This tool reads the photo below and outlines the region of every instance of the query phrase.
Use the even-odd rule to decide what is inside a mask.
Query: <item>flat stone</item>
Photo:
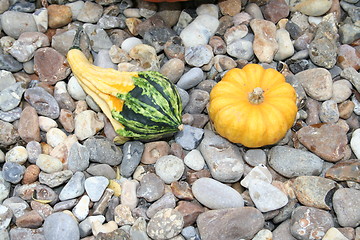
[[[33,210],[26,213],[20,217],[16,219],[16,224],[18,227],[27,228],[37,228],[42,226],[44,220],[37,211]]]
[[[156,141],[152,142],[146,143],[145,142],[144,149],[141,159],[141,162],[145,164],[154,164],[160,157],[168,155],[170,152],[170,147],[168,143],[164,141]]]
[[[260,211],[255,208],[251,207],[241,207],[239,208],[235,208],[214,210],[210,210],[200,214],[196,222],[202,239],[212,240],[225,239],[251,239],[256,233],[262,229],[265,222],[263,216]],[[232,219],[237,219],[237,221],[232,221]]]
[[[64,171],[60,171],[52,173],[46,173],[42,171],[40,172],[39,177],[39,182],[52,188],[55,187],[59,186],[63,184],[73,176],[73,172],[70,170],[62,170]]]
[[[81,172],[76,172],[71,178],[61,191],[59,195],[59,199],[62,201],[72,199],[80,196],[85,192],[84,185],[85,179],[85,175]]]
[[[48,117],[52,119],[56,119],[59,117],[60,109],[60,108],[55,98],[43,88],[41,87],[33,87],[35,88],[30,88],[25,91],[24,97],[26,101],[30,103],[31,106],[35,108],[37,113],[40,115]]]
[[[120,168],[120,172],[122,176],[126,177],[130,177],[134,172],[136,168],[139,164],[141,160],[142,155],[144,151],[144,144],[138,141],[127,141],[123,146],[123,157]]]
[[[333,207],[335,211],[339,224],[344,227],[354,227],[358,226],[360,219],[360,211],[358,207],[360,199],[360,191],[355,189],[349,188],[342,188],[337,190],[334,194],[332,201],[333,201]]]
[[[22,112],[20,118],[18,131],[21,138],[26,142],[37,141],[39,142],[41,139],[40,134],[39,121],[37,113],[35,108],[28,106]]]
[[[153,173],[148,173],[142,177],[141,182],[140,180],[140,185],[137,190],[137,196],[145,198],[148,202],[152,202],[158,199],[163,196],[165,190],[165,186],[163,180],[155,174]]]
[[[348,142],[347,138],[346,133],[340,126],[333,124],[322,124],[318,125],[312,125],[301,128],[296,134],[300,143],[304,145],[305,147],[318,156],[327,161],[333,162],[337,162],[345,157],[348,146]]]
[[[192,184],[192,191],[196,199],[205,206],[211,209],[234,208],[244,207],[244,201],[240,194],[234,189],[220,182],[210,178],[201,178],[197,180]]]
[[[60,212],[59,213],[55,213],[46,218],[46,219],[43,226],[44,228],[44,235],[46,239],[51,240],[59,240],[61,239],[76,240],[80,238],[80,235],[78,225],[76,221],[74,218],[67,214]]]
[[[292,12],[299,11],[304,14],[311,16],[320,16],[327,12],[330,8],[332,3],[332,1],[328,0],[322,0],[318,1],[314,0],[300,0],[302,1],[291,0],[289,4]]]
[[[354,181],[360,183],[360,161],[357,159],[353,159],[345,161],[341,161],[337,163],[328,169],[327,170],[324,177],[332,179],[336,181]]]
[[[91,202],[95,202],[99,201],[109,183],[109,181],[106,177],[100,176],[93,176],[95,177],[90,177],[86,179],[84,184],[86,192],[90,198]]]

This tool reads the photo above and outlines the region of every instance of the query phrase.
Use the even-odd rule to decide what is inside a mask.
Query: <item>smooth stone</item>
[[[28,158],[28,154],[26,148],[22,146],[15,146],[15,147],[9,150],[5,155],[5,161],[13,162],[22,165],[26,162]]]
[[[71,76],[69,80],[67,86],[67,90],[71,97],[76,100],[85,100],[86,96],[86,94],[80,85],[78,81],[75,76]]]
[[[189,97],[189,101],[185,107],[184,110],[185,113],[196,114],[201,114],[204,110],[209,102],[210,98],[209,93],[206,91],[199,89],[195,89],[191,91]],[[198,132],[200,131],[202,130],[198,130]]]
[[[360,148],[358,147],[360,142],[360,129],[356,129],[352,134],[351,140],[350,141],[350,145],[352,150],[357,157],[358,158],[360,158]]]
[[[120,174],[125,177],[130,177],[134,172],[136,168],[139,164],[141,160],[142,155],[144,151],[144,144],[139,141],[127,141],[123,146],[123,156],[120,167]]]
[[[76,106],[75,107],[75,102],[71,97],[67,90],[67,85],[64,81],[60,81],[55,84],[54,93],[54,97],[57,101],[59,105],[60,108],[65,110],[74,111]]]
[[[85,171],[94,176],[103,176],[109,179],[115,179],[116,177],[116,173],[115,171],[110,165],[106,164],[93,164],[95,165],[90,165]]]
[[[99,201],[109,183],[109,181],[106,177],[100,176],[93,176],[95,177],[90,177],[86,179],[84,184],[85,190],[89,197],[92,202],[96,202]]]
[[[352,94],[352,87],[351,83],[347,80],[338,80],[333,83],[333,92],[332,97],[331,99],[337,103],[341,103],[348,99]]]
[[[140,183],[135,180],[126,180],[122,185],[121,193],[120,197],[121,201],[122,204],[129,207],[131,210],[135,209],[137,205],[139,200],[137,196],[137,191],[141,192],[139,188],[138,190],[139,184]],[[146,194],[150,194],[151,196],[151,193],[144,193]],[[144,183],[144,182],[145,181],[141,182]]]
[[[275,55],[279,48],[278,44],[276,40],[276,28],[275,24],[269,21],[260,19],[254,19],[250,21],[250,25],[254,33],[255,37],[253,43],[253,47],[254,53],[260,62],[271,63]]]
[[[0,217],[1,215],[0,227],[1,229],[5,229],[10,225],[13,215],[12,211],[9,207],[2,205],[0,205]]]
[[[40,172],[39,177],[39,182],[52,188],[56,187],[61,185],[71,178],[73,176],[73,172],[69,170],[62,170],[64,171],[53,172],[55,173],[50,173]]]
[[[331,205],[329,197],[338,187],[335,181],[328,179],[320,177],[314,176],[299,176],[293,181],[292,186],[299,202],[306,206],[311,207],[327,210],[331,210]]]
[[[38,157],[37,161],[36,159],[36,165],[43,171],[47,173],[52,173],[60,171],[63,169],[63,165],[61,161],[57,158],[46,154],[41,154]]]
[[[334,193],[332,201],[334,210],[337,217],[338,223],[343,227],[355,227],[359,225],[360,218],[360,214],[359,210],[360,210],[357,206],[359,205],[360,195],[360,191],[355,189],[349,188],[341,188]]]
[[[85,195],[81,197],[79,201],[74,207],[72,210],[72,212],[76,218],[80,221],[84,220],[88,215],[89,213],[89,208],[90,200],[89,196]]]
[[[346,133],[340,126],[333,124],[323,124],[319,126],[317,125],[312,125],[301,128],[296,134],[299,141],[303,145],[312,152],[326,161],[335,162],[345,158],[348,147],[348,142],[347,138]]]
[[[279,45],[279,48],[274,57],[274,59],[278,61],[286,59],[294,55],[295,50],[289,33],[286,29],[282,28],[276,31],[276,39]]]
[[[85,237],[91,235],[92,227],[92,226],[94,223],[95,222],[100,222],[102,225],[105,221],[105,217],[102,215],[97,215],[95,216],[89,216],[87,217],[81,222],[79,224],[80,237]]]
[[[0,171],[0,202],[4,202],[2,201],[4,200],[9,196],[11,184],[4,179],[3,175],[3,171]]]
[[[236,208],[214,210],[210,210],[200,214],[196,222],[200,233],[201,239],[213,240],[224,239],[250,239],[259,231],[263,228],[265,222],[263,216],[260,211],[255,208],[251,207],[242,207]],[[233,219],[237,219],[237,221],[233,221]]]
[[[93,136],[104,127],[104,122],[100,120],[95,112],[91,110],[85,110],[75,116],[75,134],[78,138],[80,140],[84,140]]]
[[[103,7],[100,5],[94,2],[87,2],[87,0],[79,12],[77,16],[77,20],[87,23],[97,23],[101,16],[103,12]]]
[[[267,229],[263,229],[259,231],[252,240],[260,240],[273,239],[273,235],[271,231]]]
[[[40,168],[38,166],[34,165],[30,165],[26,168],[22,182],[24,184],[29,184],[33,183],[38,179],[40,171]]]
[[[258,209],[262,212],[267,212],[275,210],[281,208],[287,204],[288,202],[288,198],[285,193],[284,193],[278,188],[268,182],[258,179],[253,179],[249,184],[248,189],[249,187],[249,192],[251,199],[254,203],[257,209]]]
[[[46,218],[43,226],[44,230],[44,235],[47,240],[58,240],[62,239],[73,240],[77,240],[80,238],[80,234],[78,226],[78,224],[74,218],[67,214],[65,213],[59,212],[53,214]]]
[[[23,87],[23,84],[20,82],[16,82],[18,83],[13,84],[1,91],[0,92],[0,109],[3,111],[8,111],[13,109],[17,107],[20,103],[20,101],[25,90]]]
[[[336,123],[339,119],[339,112],[337,104],[334,100],[327,100],[323,102],[320,109],[320,120],[325,123]]]
[[[10,238],[6,238],[3,240],[15,240],[28,239],[45,240],[45,238],[43,234],[43,228],[36,229],[24,228],[12,228],[11,230],[10,228],[9,234],[8,234]],[[1,237],[1,233],[0,235]]]
[[[92,162],[109,164],[111,166],[119,165],[121,162],[123,155],[123,154],[120,148],[116,146],[113,142],[106,138],[102,137],[91,137],[86,140],[83,145],[89,150],[90,154],[90,161]]]
[[[48,117],[43,116],[39,116],[38,118],[40,130],[45,131],[43,132],[47,132],[51,130],[49,129],[55,128],[59,127],[58,126],[57,122],[55,120]]]
[[[97,25],[87,23],[85,24],[84,25],[84,31],[90,39],[90,43],[91,49],[97,53],[101,50],[109,50],[113,44],[112,43],[110,38],[107,34],[105,30],[98,27]]]
[[[276,146],[271,149],[269,153],[269,164],[275,171],[284,176],[289,178],[298,177],[296,176],[320,175],[324,162],[323,160],[314,154],[307,151],[292,148],[283,146]]]
[[[182,76],[181,77],[177,83],[177,86],[185,90],[187,90],[197,85],[204,79],[204,75],[203,71],[199,68],[195,67],[196,68],[192,68]]]
[[[152,204],[151,204],[149,208],[147,209],[146,214],[150,219],[159,211],[166,208],[170,208],[174,209],[176,205],[176,199],[174,195],[170,192],[169,192],[167,193],[166,193],[159,199]]]
[[[332,96],[333,83],[331,75],[329,71],[323,68],[313,68],[315,69],[310,69],[297,73],[295,76],[301,84],[307,94],[312,98],[319,101],[324,101],[330,99]]]
[[[167,155],[160,158],[156,161],[155,166],[155,171],[158,176],[167,184],[169,184],[180,179],[184,172],[185,168],[183,161],[179,158],[175,156],[171,155]]]
[[[139,188],[138,186],[137,192],[137,196],[140,197],[144,198],[145,200],[149,202],[153,202],[157,200],[162,197],[165,191],[165,186],[164,182],[160,177],[153,173],[147,173],[141,178]]]
[[[50,130],[46,133],[46,138],[47,142],[50,146],[54,148],[60,144],[64,142],[67,137],[66,133],[64,133],[61,129],[57,128],[53,127],[55,128],[48,129]]]
[[[325,177],[328,178],[332,179],[336,181],[349,181],[360,182],[360,161],[357,159],[353,159],[345,161],[341,161],[335,164],[326,170]]]
[[[186,150],[192,150],[196,148],[200,143],[203,137],[204,133],[203,129],[193,127],[188,125],[184,125],[183,129],[175,135],[175,141],[179,144]]]
[[[15,11],[7,11],[2,14],[2,29],[6,34],[7,35],[12,37],[16,39],[20,36],[21,33],[26,32],[36,32],[37,30],[36,24],[32,15],[28,13],[19,12]]]
[[[183,216],[176,210],[169,208],[165,208],[165,209],[158,211],[150,220],[147,227],[147,234],[152,238],[156,240],[165,239],[169,239],[179,234],[183,228],[184,222]]]
[[[60,109],[58,104],[55,98],[43,88],[39,87],[33,87],[35,88],[30,88],[25,91],[24,96],[25,100],[33,107],[35,108],[37,113],[40,115],[48,117],[52,119],[56,119],[59,117]]]
[[[199,146],[200,151],[205,160],[213,178],[221,182],[235,182],[239,180],[242,176],[244,171],[244,165],[243,160],[238,148],[233,144],[211,131],[205,130],[204,138],[203,139]]]
[[[244,201],[241,195],[234,189],[220,182],[210,178],[200,178],[193,183],[192,187],[192,191],[196,199],[205,206],[211,209],[233,208],[244,207]]]
[[[26,201],[19,197],[11,197],[4,200],[1,206],[4,206],[10,209],[12,213],[11,215],[15,217],[16,218],[18,218],[25,214],[25,213],[30,211],[30,207],[28,203]]]
[[[251,166],[253,166],[254,167],[259,165],[260,164],[266,165],[266,158],[267,160],[266,153],[261,149],[250,149],[246,151],[244,155],[244,161]]]
[[[90,153],[86,147],[77,142],[71,146],[69,151],[67,160],[68,164],[68,169],[72,171],[73,172],[82,171],[86,170],[89,166]]]
[[[172,83],[177,83],[179,79],[180,79],[184,72],[185,66],[184,62],[178,58],[172,58],[164,64],[162,66],[160,70],[160,73],[167,77]]]
[[[2,147],[11,145],[15,143],[19,140],[20,140],[20,137],[18,132],[13,125],[7,122],[0,120],[0,146]]]
[[[290,229],[290,225],[291,221],[289,218],[278,225],[277,228],[272,231],[273,235],[273,238],[271,239],[278,240],[295,240],[297,239],[291,234]]]
[[[253,57],[254,56],[253,45],[252,41],[250,41],[243,39],[238,39],[226,46],[226,50],[229,55],[236,58],[244,60],[251,60]]]
[[[15,184],[19,183],[23,178],[25,171],[26,168],[24,166],[14,162],[5,162],[2,169],[3,179],[8,182]]]
[[[164,141],[155,141],[153,142],[145,143],[144,146],[144,150],[141,159],[141,163],[146,164],[154,164],[159,158],[170,154],[170,147],[168,143]]]
[[[59,195],[59,199],[62,201],[72,199],[81,196],[85,191],[84,184],[85,180],[85,176],[84,173],[80,172],[76,172],[67,183],[61,191]]]
[[[326,233],[322,239],[325,240],[348,240],[348,238],[343,235],[337,228],[333,227],[329,229]]]
[[[211,15],[204,14],[198,16],[187,26],[182,30],[180,34],[180,38],[181,38],[185,47],[188,47],[195,46],[203,44],[207,44],[209,40],[215,33],[219,25],[219,20]],[[200,34],[194,34],[194,32],[198,32]]]
[[[291,11],[294,12],[298,11],[304,14],[311,16],[320,16],[327,12],[330,8],[332,4],[332,0],[322,0],[318,1],[312,0],[304,0],[298,1],[294,0],[290,0],[289,4],[290,8]]]
[[[17,107],[13,109],[8,111],[1,111],[0,109],[0,120],[2,120],[6,122],[13,122],[19,119],[20,119],[22,110],[21,107]]]
[[[251,181],[256,180],[256,179],[264,181],[268,183],[271,183],[272,181],[272,176],[270,172],[265,165],[261,164],[257,166],[256,166],[252,169],[250,171],[241,181],[240,183],[243,187],[248,188]]]
[[[327,211],[315,208],[303,206],[298,206],[293,212],[291,217],[290,230],[292,235],[297,239],[321,239],[325,234],[327,230],[334,226],[334,221],[330,213]]]
[[[214,55],[213,56],[212,48],[208,45],[197,45],[199,46],[187,47],[185,49],[185,61],[188,65],[196,67],[202,67],[202,66],[207,64],[210,62]]]
[[[188,167],[196,171],[198,171],[204,168],[205,164],[205,161],[200,151],[196,149],[192,149],[184,158],[184,164]]]

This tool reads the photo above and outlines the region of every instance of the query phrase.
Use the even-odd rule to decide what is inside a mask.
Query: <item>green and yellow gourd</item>
[[[181,119],[182,103],[175,86],[164,76],[157,72],[152,71],[134,72],[122,72],[109,68],[104,68],[93,65],[79,48],[80,29],[75,37],[74,46],[67,52],[67,60],[74,75],[86,93],[92,97],[99,106],[110,121],[115,130],[120,136],[117,140],[119,142],[125,142],[129,138],[146,140],[159,138],[176,132],[182,129]]]

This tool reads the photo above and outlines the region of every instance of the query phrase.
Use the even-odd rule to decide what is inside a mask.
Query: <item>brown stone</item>
[[[350,67],[352,67],[356,70],[359,70],[360,68],[360,52],[358,51],[354,48],[349,45],[345,44],[343,45],[341,45],[338,49],[337,64],[343,69]]]
[[[189,200],[193,200],[194,198],[193,194],[192,193],[191,188],[187,182],[181,181],[177,181],[172,183],[171,184],[171,189],[173,193],[178,199]]]
[[[136,18],[126,18],[125,22],[128,29],[129,29],[130,33],[134,35],[134,36],[138,35],[138,31],[136,29],[138,24],[139,25],[142,21],[140,19]]]
[[[22,182],[24,184],[28,184],[32,183],[36,181],[38,177],[40,172],[40,168],[36,165],[30,165],[26,168]]]
[[[34,55],[34,70],[39,76],[40,81],[46,82],[52,85],[61,80],[64,80],[70,73],[70,68],[67,66],[65,57],[58,52],[54,49],[49,47],[37,49]]]
[[[20,217],[16,219],[16,224],[18,227],[27,228],[37,228],[41,226],[42,226],[43,220],[43,219],[37,211],[33,210],[26,213]]]
[[[64,5],[50,4],[47,9],[48,13],[48,24],[50,28],[59,28],[65,26],[72,21],[72,12],[70,7],[65,5]]]
[[[211,174],[209,170],[205,169],[198,171],[191,170],[189,169],[186,174],[186,180],[190,185],[198,179],[204,177],[211,177]]]
[[[144,147],[144,151],[141,160],[142,163],[147,164],[153,164],[161,157],[169,154],[170,152],[170,147],[168,143],[164,141],[156,141],[154,142],[150,142],[145,144]]]
[[[218,55],[225,54],[226,52],[226,45],[223,39],[219,36],[212,36],[209,41],[209,45],[212,47],[214,54]]]
[[[219,2],[218,2],[220,10],[223,15],[227,15],[234,16],[238,13],[240,13],[241,9],[241,0],[219,0]]]
[[[330,178],[336,181],[354,181],[360,183],[360,160],[358,159],[351,159],[353,160],[342,161],[337,163],[327,170],[325,174],[325,177]]]
[[[280,19],[285,18],[288,16],[290,11],[288,6],[285,0],[271,0],[263,7],[262,11],[265,18],[265,19],[270,21],[274,23],[277,23]]]
[[[44,219],[53,213],[53,208],[48,204],[41,203],[37,201],[31,201],[30,206],[31,204],[31,208],[39,213]]]
[[[138,23],[138,24],[136,27],[136,31],[140,36],[144,36],[147,31],[149,31],[149,29],[156,27],[161,28],[166,27],[166,24],[162,18],[158,15],[154,15],[147,19],[142,22]]]
[[[26,142],[35,141],[40,142],[41,139],[40,134],[40,130],[38,116],[36,111],[35,108],[31,107],[32,106],[27,106],[22,112],[20,118],[18,131],[21,138]]]
[[[73,114],[70,110],[62,109],[61,108],[59,119],[59,121],[66,131],[69,133],[73,132],[75,128],[75,123]]]
[[[170,149],[170,154],[175,156],[181,159],[184,159],[185,155],[184,151],[181,145],[175,142],[173,142],[172,144],[171,142]]]
[[[165,43],[164,48],[165,55],[170,59],[173,58],[177,58],[183,61],[184,61],[185,57],[185,48],[180,37],[176,36],[171,38]]]
[[[344,119],[348,119],[352,115],[355,105],[351,100],[346,100],[338,105],[339,115],[340,118]]]
[[[7,146],[11,145],[15,143],[20,139],[19,134],[15,127],[10,123],[0,120],[0,146]]]
[[[198,216],[205,211],[205,208],[203,207],[199,204],[194,202],[184,201],[179,201],[175,209],[177,210],[183,215],[184,219],[184,227],[189,226],[194,224]]]
[[[296,134],[298,139],[305,147],[318,156],[323,159],[332,162],[336,162],[342,159],[346,156],[346,152],[348,147],[348,140],[345,132],[342,127],[335,124],[315,124],[317,125],[312,125],[301,128]]]

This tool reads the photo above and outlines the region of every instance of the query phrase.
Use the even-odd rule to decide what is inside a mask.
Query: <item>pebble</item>
[[[39,8],[34,11],[32,15],[33,17],[38,31],[44,33],[47,31],[48,27],[48,13],[47,8],[43,7],[45,8]]]
[[[76,76],[71,76],[69,80],[67,86],[67,90],[71,97],[76,100],[85,100],[86,96],[86,94],[80,85],[78,81],[75,77]]]
[[[339,189],[334,193],[332,201],[333,201],[333,207],[339,224],[343,227],[356,227],[358,224],[360,220],[359,215],[360,217],[359,210],[356,206],[359,204],[360,191],[355,189],[349,188],[342,188],[340,189]]]
[[[48,117],[52,119],[56,119],[59,117],[60,109],[58,104],[54,97],[50,94],[43,88],[39,87],[33,87],[35,88],[30,88],[25,91],[24,96],[25,100],[34,108],[35,108],[36,112],[40,115]]]
[[[53,4],[51,5],[49,5],[47,9],[48,13],[48,26],[51,28],[59,28],[65,26],[72,21],[72,12],[70,7],[65,5],[61,5]]]
[[[54,148],[60,144],[64,142],[67,137],[67,135],[60,129],[55,127],[50,129],[49,129],[46,134],[46,138],[47,142],[50,146]]]
[[[92,232],[94,236],[100,235],[102,234],[106,235],[108,233],[112,233],[112,232],[116,234],[118,229],[118,226],[116,222],[112,220],[104,224],[99,223],[101,222],[95,221],[92,225]],[[106,238],[104,239],[115,239],[111,236],[109,236],[109,238],[104,237]]]
[[[163,209],[168,208],[174,209],[176,205],[176,200],[175,195],[170,192],[166,192],[161,198],[156,201],[147,209],[146,214],[150,219],[159,211]]]
[[[214,210],[210,210],[200,214],[196,222],[199,230],[201,239],[215,240],[218,239],[251,239],[259,231],[263,228],[265,222],[263,216],[260,211],[255,208],[251,207],[243,207],[239,208],[235,208]],[[230,219],[237,219],[237,221],[233,221]]]
[[[157,57],[155,48],[149,45],[145,44],[140,44],[135,46],[130,50],[129,55],[132,59],[134,59],[138,62],[138,66],[146,70],[153,71],[159,71],[160,67],[160,65],[158,57]]]
[[[285,193],[284,193],[278,188],[274,186],[268,182],[260,179],[252,179],[249,183],[249,192],[251,199],[254,203],[257,209],[261,211],[262,212],[267,212],[278,209],[284,206],[288,203],[288,199]]]
[[[234,189],[220,182],[213,179],[204,177],[197,180],[193,183],[192,187],[192,191],[196,199],[205,206],[211,209],[234,208],[239,208],[244,206],[244,201],[240,194]]]
[[[144,218],[142,217],[138,217],[140,218],[137,218],[132,226],[131,225],[130,232],[130,238],[136,240],[144,239],[148,239],[148,237],[146,231],[146,222]]]
[[[11,210],[13,216],[16,218],[20,217],[30,210],[29,204],[24,200],[19,197],[12,197],[8,198],[3,201],[3,205]]]
[[[20,217],[16,219],[16,224],[18,227],[25,228],[38,228],[42,226],[44,220],[37,211],[33,210],[28,212],[27,212],[23,215]]]
[[[85,237],[91,235],[92,228],[92,224],[93,226],[95,222],[100,222],[98,223],[103,224],[105,221],[105,217],[102,215],[98,215],[94,216],[89,216],[87,217],[81,222],[79,224],[80,237]]]
[[[192,114],[200,114],[206,107],[210,99],[209,93],[206,91],[198,89],[195,89],[190,92],[189,101],[187,105],[185,106],[184,111],[184,112]]]
[[[0,228],[2,229],[6,229],[10,224],[11,220],[13,216],[13,214],[10,208],[6,206],[2,205],[0,205],[0,217],[1,215]]]
[[[178,58],[172,58],[163,65],[160,70],[160,73],[167,77],[172,83],[174,83],[178,82],[184,71],[185,65],[183,61]]]
[[[20,119],[21,114],[22,110],[20,107],[17,107],[13,109],[8,111],[1,111],[0,109],[0,120],[2,120],[6,122],[13,122],[19,119]]]
[[[72,211],[72,212],[76,218],[80,221],[84,220],[88,215],[89,213],[89,208],[90,200],[89,196],[85,195],[83,196],[82,196],[78,202],[74,207]]]
[[[60,171],[52,173],[46,173],[42,171],[39,174],[39,182],[52,188],[55,187],[62,185],[64,183],[72,177],[73,175],[72,171],[68,170],[62,170],[64,171]],[[25,177],[24,175],[24,179],[25,181]]]
[[[144,198],[145,200],[149,202],[153,202],[157,200],[162,197],[165,191],[165,186],[164,182],[160,177],[153,173],[147,173],[141,178],[139,188],[138,186],[137,192],[137,196],[140,197]]]
[[[290,1],[290,10],[293,12],[298,11],[304,14],[311,16],[320,16],[327,12],[330,8],[332,4],[332,1],[326,0],[315,1],[313,0],[302,0],[300,1]]]
[[[71,133],[74,131],[75,127],[74,115],[73,114],[71,111],[65,109],[61,109],[60,111],[59,120],[60,123],[63,127],[66,132]]]
[[[38,178],[40,172],[40,168],[38,166],[34,165],[29,165],[26,169],[24,173],[24,174],[22,182],[24,184],[30,184],[35,182]]]
[[[25,171],[25,167],[15,162],[11,162],[7,161],[8,162],[5,162],[2,169],[3,179],[8,182],[15,184],[19,183],[23,178]]]
[[[179,132],[175,135],[175,141],[179,144],[186,150],[192,150],[196,148],[200,143],[204,134],[204,133],[203,129],[193,127],[188,125],[184,125],[183,130]]]
[[[60,171],[64,168],[63,167],[62,163],[59,159],[46,154],[40,154],[37,159],[36,161],[36,165],[43,171],[47,173],[52,173]]]
[[[105,30],[103,29],[98,28],[96,25],[92,24],[84,24],[84,32],[86,33],[90,40],[90,46],[93,51],[98,52],[103,49],[108,50],[110,49],[113,44],[112,43],[110,38],[107,34]]]
[[[289,7],[285,0],[270,0],[263,8],[263,12],[262,10],[265,19],[271,21],[276,24],[280,19],[286,18],[289,14]]]
[[[254,167],[259,165],[260,164],[266,165],[266,153],[261,149],[250,149],[246,151],[244,155],[244,161],[251,166],[253,166]]]
[[[195,149],[192,149],[184,158],[184,164],[188,167],[196,171],[198,171],[204,168],[205,164],[205,161],[199,150]]]
[[[103,7],[100,5],[96,3],[92,2],[85,2],[85,3],[79,12],[77,16],[77,20],[87,23],[97,23],[100,18],[103,12]]]
[[[256,166],[252,169],[250,171],[241,181],[240,183],[243,187],[248,188],[252,180],[256,180],[256,179],[264,181],[268,183],[271,183],[272,181],[272,176],[270,172],[265,165],[261,164],[257,166]]]
[[[75,122],[75,130],[74,132],[76,136],[77,136],[79,140],[84,140],[93,136],[104,127],[104,122],[100,120],[94,111],[90,110],[86,110],[76,115],[74,120]]]
[[[329,240],[333,239],[340,240],[348,240],[348,238],[343,235],[337,228],[333,227],[329,229],[326,233],[323,238],[323,240]]]
[[[269,164],[275,171],[284,176],[290,178],[300,176],[317,176],[321,173],[324,161],[320,158],[314,154],[304,150],[296,149],[291,148],[283,146],[276,146],[271,149],[269,153]]]
[[[226,50],[229,55],[236,58],[244,60],[251,60],[253,57],[254,56],[253,45],[252,41],[250,41],[243,39],[238,39],[236,40],[228,45],[227,44]]]
[[[87,194],[92,202],[96,202],[99,201],[109,183],[109,181],[106,177],[100,176],[93,176],[95,177],[90,177],[86,179],[84,184],[85,190]]]
[[[44,235],[46,239],[51,240],[58,240],[62,239],[75,240],[80,239],[80,234],[79,230],[78,225],[75,219],[69,215],[65,213],[59,212],[55,213],[54,213],[46,218],[43,227]]]
[[[125,177],[130,177],[134,172],[136,168],[139,164],[141,160],[141,158],[145,148],[143,143],[139,141],[129,141],[124,144],[122,149],[123,153],[123,157],[121,163],[120,170],[120,174]]]
[[[155,164],[155,171],[158,176],[167,184],[169,184],[180,179],[184,172],[185,168],[183,161],[179,158],[175,156],[171,155],[167,155],[158,159]]]
[[[221,182],[233,182],[238,181],[242,177],[244,169],[244,165],[243,160],[238,148],[230,142],[209,130],[205,130],[204,137],[199,146],[200,151],[205,160],[213,178]]]
[[[190,47],[199,45],[203,45],[208,43],[210,38],[214,35],[219,25],[219,20],[216,18],[212,16],[207,14],[203,14],[198,16],[187,26],[181,31],[180,36],[185,47]],[[200,33],[198,34],[194,34],[194,32]]]
[[[89,150],[90,154],[90,161],[92,162],[109,164],[111,166],[119,165],[121,162],[123,155],[123,154],[120,148],[116,146],[113,142],[106,138],[102,137],[90,137],[82,144]]]
[[[14,84],[13,84],[6,88],[0,92],[0,109],[3,111],[7,111],[11,110],[15,108],[19,105],[23,94],[25,90],[22,85],[23,84],[19,82]]]
[[[57,122],[54,120],[48,117],[43,116],[39,116],[38,118],[40,130],[45,131],[43,132],[48,132],[49,130],[53,128],[57,128],[58,126]]]
[[[15,146],[15,147],[9,150],[5,155],[5,161],[17,163],[21,165],[22,165],[26,162],[28,158],[28,154],[26,148],[22,146]]]
[[[32,15],[28,13],[13,11],[5,11],[2,15],[2,29],[6,34],[7,35],[12,37],[16,39],[22,34],[20,33],[29,32],[36,32],[37,30],[36,24]]]
[[[0,171],[0,202],[1,202],[7,198],[10,192],[10,185],[11,187],[10,183],[5,180],[3,174],[4,176],[3,171]]]
[[[185,50],[185,62],[191,66],[197,67],[201,67],[204,65],[208,64],[214,56],[213,53],[212,48],[208,45],[197,45],[199,46],[186,47]]]
[[[300,82],[306,93],[308,95],[312,98],[318,101],[324,101],[330,99],[332,96],[333,83],[331,75],[329,71],[323,68],[313,68],[315,69],[310,69],[300,72],[295,75],[296,79]]]
[[[176,210],[169,208],[165,208],[165,209],[158,211],[150,220],[147,227],[147,234],[152,238],[155,240],[165,239],[169,239],[173,237],[174,237],[180,233],[183,227],[184,223],[183,216]]]
[[[89,166],[90,160],[89,162],[90,157],[90,153],[86,147],[77,142],[75,142],[70,148],[68,154],[67,162],[68,164],[68,169],[72,171],[73,172],[82,171],[86,170]]]
[[[115,179],[116,177],[116,173],[115,171],[110,165],[106,164],[93,164],[86,168],[86,172],[94,176],[103,176],[109,179]]]
[[[334,165],[328,169],[327,170],[325,174],[326,177],[332,179],[336,181],[352,181],[359,182],[359,167],[358,167],[360,163],[355,159],[351,159],[353,160],[341,161],[339,162]]]
[[[63,201],[75,198],[81,196],[85,191],[84,184],[85,180],[85,176],[84,173],[80,172],[76,172],[66,184],[59,194],[59,198],[62,202]]]
[[[141,159],[141,163],[146,164],[153,164],[161,157],[168,155],[170,152],[170,147],[168,143],[164,141],[156,141],[152,142],[146,143],[144,145],[144,150]]]
[[[346,156],[346,152],[348,148],[348,141],[346,136],[346,132],[339,126],[334,124],[324,124],[319,126],[314,125],[301,128],[296,134],[300,142],[307,148],[318,156],[327,161],[334,162],[338,161],[342,159]],[[323,143],[326,142],[326,144]]]
[[[114,208],[114,219],[116,223],[120,226],[128,225],[132,225],[134,223],[135,219],[132,217],[131,210],[128,206],[121,204],[120,204]]]
[[[121,194],[121,203],[126,206],[128,206],[131,210],[135,209],[137,205],[139,200],[137,196],[138,186],[139,188],[139,182],[135,180],[126,180],[122,183]]]
[[[279,48],[274,57],[274,59],[280,61],[286,59],[294,55],[295,50],[289,33],[286,29],[282,28],[276,31],[276,41],[278,42]]]
[[[254,53],[260,62],[271,63],[273,60],[275,55],[279,48],[278,44],[276,40],[276,28],[275,24],[269,21],[265,20],[257,19],[253,19],[250,23],[251,29],[253,30],[255,37],[253,43],[253,49]]]
[[[182,75],[178,82],[177,81],[177,86],[185,90],[189,89],[197,85],[204,79],[204,75],[203,71],[199,68],[195,67],[196,68],[191,68],[189,71]]]
[[[319,114],[320,120],[324,123],[336,123],[339,119],[339,112],[337,104],[334,100],[327,100],[322,103]]]
[[[297,239],[322,239],[325,234],[327,230],[334,226],[334,222],[330,213],[327,211],[311,207],[299,206],[293,212],[291,217],[290,230],[292,235]]]
[[[55,84],[54,93],[54,97],[57,101],[59,105],[60,108],[65,110],[74,111],[75,109],[75,103],[67,91],[66,83],[64,81],[60,81]]]
[[[333,83],[333,90],[332,97],[331,99],[337,103],[341,103],[348,99],[352,94],[352,86],[350,82],[346,80],[338,80]]]
[[[338,48],[337,63],[342,69],[344,69],[348,67],[352,67],[356,70],[359,70],[360,68],[360,57],[355,48],[354,48],[349,45],[345,44],[343,45],[342,45]]]
[[[292,188],[293,188],[297,198],[302,204],[309,207],[313,207],[326,210],[330,210],[331,208],[330,203],[328,199],[332,192],[338,187],[335,181],[328,179],[320,177],[314,176],[301,176],[296,178],[292,184]]]

